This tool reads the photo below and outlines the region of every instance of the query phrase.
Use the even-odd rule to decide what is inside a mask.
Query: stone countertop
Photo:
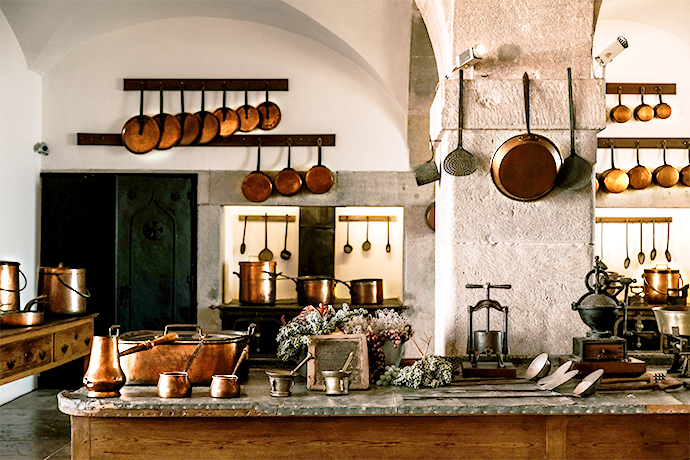
[[[192,398],[159,398],[155,386],[125,386],[121,391],[121,396],[113,398],[89,398],[85,388],[74,391],[62,391],[58,396],[58,409],[64,413],[76,416],[107,417],[249,417],[272,416],[323,416],[432,415],[453,415],[534,414],[538,415],[635,414],[665,414],[690,413],[690,392],[682,388],[668,391],[644,390],[613,392],[599,392],[583,399],[571,396],[575,383],[571,382],[558,388],[558,392],[550,392],[524,397],[506,397],[510,392],[504,391],[499,394],[503,397],[465,397],[467,388],[459,383],[440,388],[416,390],[404,387],[379,387],[373,384],[369,390],[351,390],[347,396],[327,396],[323,391],[307,391],[304,378],[297,377],[291,397],[270,397],[267,375],[262,370],[250,370],[248,381],[241,384],[241,394],[239,398],[222,399],[209,397],[209,387],[193,387]],[[491,391],[507,390],[529,390],[535,387],[530,383],[476,386]]]

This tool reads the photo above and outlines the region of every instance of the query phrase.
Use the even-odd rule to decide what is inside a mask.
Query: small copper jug
[[[118,348],[119,325],[110,326],[108,337],[98,336],[94,336],[91,350],[89,366],[83,379],[83,382],[88,390],[88,396],[99,398],[116,397],[120,395],[119,391],[125,384],[126,378],[120,366]]]

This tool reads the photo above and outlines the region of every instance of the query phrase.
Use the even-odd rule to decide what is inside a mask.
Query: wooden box
[[[365,334],[332,334],[330,335],[317,335],[310,338],[309,351],[316,358],[308,362],[307,373],[307,389],[312,390],[325,390],[324,380],[321,370],[338,370],[342,368],[350,352],[354,351],[354,356],[347,370],[351,372],[349,389],[369,389],[369,371],[368,348]]]

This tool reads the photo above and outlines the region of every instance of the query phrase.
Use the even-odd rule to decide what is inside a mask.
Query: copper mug
[[[88,391],[88,396],[97,398],[112,397],[116,397],[120,395],[119,391],[125,384],[126,378],[120,366],[118,348],[118,330],[119,326],[115,325],[110,327],[108,337],[98,336],[94,336],[91,351],[89,365],[85,375],[84,374],[83,382]]]
[[[188,372],[180,371],[178,372],[164,372],[159,374],[159,378],[157,386],[158,395],[162,398],[184,398],[191,397],[192,387]]]
[[[236,398],[240,396],[240,387],[237,375],[227,374],[226,375],[218,374],[212,376],[212,379],[210,387],[210,396],[216,398]]]

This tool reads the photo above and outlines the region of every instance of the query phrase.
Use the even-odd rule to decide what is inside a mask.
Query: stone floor
[[[70,417],[58,411],[56,395],[60,390],[39,389],[35,390],[12,401],[0,406],[0,460],[39,460],[43,459],[58,460],[70,459]]]

